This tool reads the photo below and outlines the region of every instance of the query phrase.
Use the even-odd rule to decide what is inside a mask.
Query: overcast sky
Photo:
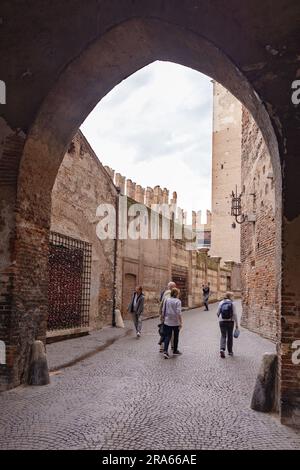
[[[193,70],[176,64],[165,62],[155,62],[140,70],[115,87],[96,107],[81,126],[82,131],[103,164],[109,166],[144,187],[158,185],[169,188],[170,192],[177,191],[179,206],[188,211],[190,216],[192,210],[205,210],[211,208],[211,154],[212,132],[212,84],[209,78]]]

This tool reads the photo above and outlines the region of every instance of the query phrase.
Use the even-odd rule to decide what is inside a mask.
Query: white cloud
[[[155,62],[137,72],[114,88],[97,106],[84,122],[81,129],[102,162],[136,182],[144,186],[154,186],[158,184],[169,189],[170,193],[177,191],[180,206],[189,212],[193,209],[206,211],[211,205],[211,161],[212,119],[212,85],[209,78],[191,69],[168,62]]]

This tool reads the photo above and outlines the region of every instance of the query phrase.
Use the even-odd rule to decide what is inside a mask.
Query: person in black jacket
[[[208,305],[210,293],[210,283],[206,284],[204,284],[202,285],[203,295],[203,300],[205,308],[206,312],[207,311],[209,310]]]
[[[142,286],[137,286],[132,296],[132,298],[128,308],[128,310],[132,315],[133,322],[135,327],[137,338],[141,337],[142,323],[142,316],[144,308],[144,298],[143,290]]]

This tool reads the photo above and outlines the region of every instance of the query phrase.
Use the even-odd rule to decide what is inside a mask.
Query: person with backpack
[[[227,291],[223,299],[219,304],[217,312],[221,332],[220,351],[220,357],[225,359],[226,341],[227,343],[227,348],[229,356],[233,356],[233,338],[234,324],[238,331],[238,320],[235,306],[232,300],[233,294]]]

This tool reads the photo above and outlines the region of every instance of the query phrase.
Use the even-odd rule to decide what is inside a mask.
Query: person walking
[[[206,284],[204,284],[202,285],[203,295],[203,300],[205,308],[205,311],[208,311],[209,309],[208,305],[210,293],[210,283]]]
[[[170,281],[165,289],[161,292],[160,299],[159,313],[160,317],[160,326],[159,324],[160,339],[158,344],[160,345],[160,352],[164,352],[164,329],[162,325],[163,325],[163,317],[162,313],[164,304],[167,299],[171,297],[171,290],[176,287],[176,283],[172,281]],[[173,348],[173,335],[171,340],[172,346],[172,350]]]
[[[173,333],[174,336],[174,344],[173,355],[179,355],[183,354],[178,350],[179,332],[182,327],[181,299],[180,301],[179,296],[179,290],[176,288],[172,288],[170,298],[166,299],[164,304],[162,313],[163,317],[164,329],[164,355],[165,359],[169,359],[169,352],[168,354],[169,344]]]
[[[131,301],[129,305],[128,310],[132,315],[132,317],[136,333],[137,338],[141,337],[142,323],[142,316],[144,308],[144,299],[145,297],[143,293],[143,289],[142,286],[137,286],[134,293],[133,293]]]
[[[172,281],[170,281],[167,286],[165,290],[162,293],[161,291],[160,300],[159,314],[161,315],[164,302],[167,298],[170,298],[171,294],[171,290],[174,288],[176,288],[176,283]]]
[[[224,299],[220,302],[218,307],[217,314],[219,320],[219,324],[221,332],[220,349],[220,357],[225,359],[226,342],[229,356],[233,356],[233,336],[234,324],[238,331],[238,320],[235,306],[232,300],[233,296],[232,292],[227,292],[224,297]]]

